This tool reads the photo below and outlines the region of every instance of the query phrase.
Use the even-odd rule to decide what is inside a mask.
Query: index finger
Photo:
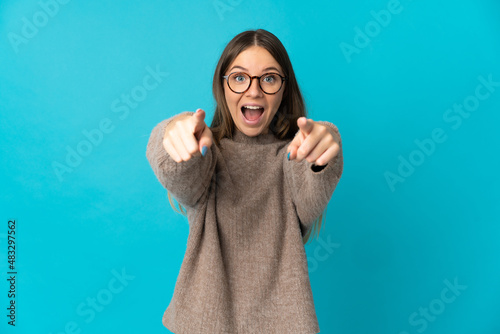
[[[305,138],[300,145],[297,150],[297,161],[300,162],[310,154],[320,142],[322,138],[318,133],[313,131],[309,135],[305,136]]]

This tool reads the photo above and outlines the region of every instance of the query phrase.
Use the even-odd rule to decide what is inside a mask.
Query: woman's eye
[[[237,75],[239,76],[235,76],[235,81],[239,82],[243,82],[245,81],[245,77],[241,75]]]
[[[266,83],[270,83],[271,84],[276,82],[276,79],[274,75],[268,75],[270,76],[266,76],[264,79],[265,84]]]

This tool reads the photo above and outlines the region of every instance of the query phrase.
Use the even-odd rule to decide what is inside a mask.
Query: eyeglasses
[[[266,73],[260,76],[250,76],[249,74],[242,72],[234,72],[228,75],[222,76],[227,82],[230,89],[237,94],[241,94],[245,92],[249,89],[254,78],[258,79],[259,86],[264,93],[270,95],[278,93],[282,87],[284,82],[288,78],[276,73]]]

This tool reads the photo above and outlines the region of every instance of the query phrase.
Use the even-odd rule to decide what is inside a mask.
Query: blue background
[[[72,1],[44,10],[42,5],[50,2],[2,0],[0,4],[1,218],[1,333],[71,333],[71,325],[82,333],[167,333],[160,320],[171,298],[187,242],[188,226],[185,218],[173,211],[144,154],[151,130],[158,122],[182,111],[205,108],[208,124],[213,117],[212,75],[223,48],[238,32],[262,27],[276,34],[287,48],[313,120],[329,120],[338,126],[343,139],[344,173],[328,207],[325,224],[319,239],[306,246],[312,285],[321,333],[354,334],[474,333],[500,334],[500,261],[498,124],[500,120],[500,4],[496,1],[401,1],[398,6],[388,0],[319,2],[303,1]],[[7,219],[16,219],[17,327],[7,326]],[[58,176],[53,164],[65,164],[69,149],[89,153],[73,161],[74,167]],[[155,88],[148,92],[141,88],[150,68],[163,73]],[[449,110],[454,104],[479,102],[467,118]],[[96,130],[104,121],[107,131],[90,146],[83,132]],[[126,107],[121,96],[146,92],[133,107]],[[377,23],[375,16],[389,7],[397,12]],[[479,78],[489,78],[498,84],[487,89]],[[121,283],[113,278],[124,270],[128,278]],[[91,312],[90,302],[95,298],[101,309]],[[391,186],[387,173],[401,177]],[[432,138],[432,132],[441,131],[440,142]],[[403,160],[414,162],[405,173]],[[455,284],[461,285],[454,293],[446,287]],[[416,142],[427,142],[427,154]],[[342,51],[348,44],[354,52],[350,55]],[[477,86],[482,97],[475,99]]]

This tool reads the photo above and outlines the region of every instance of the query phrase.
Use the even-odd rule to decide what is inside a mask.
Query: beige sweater
[[[147,147],[146,156],[158,180],[187,211],[189,230],[186,252],[178,275],[172,299],[163,315],[162,323],[175,334],[261,333],[312,334],[318,333],[319,329],[308,272],[307,260],[302,236],[326,207],[340,179],[343,169],[342,143],[340,153],[317,173],[313,169],[313,164],[304,159],[300,162],[287,160],[286,149],[291,140],[278,140],[271,132],[250,138],[237,129],[232,139],[223,138],[219,146],[213,144],[204,157],[200,155],[178,163],[169,156],[162,144],[165,127],[176,115],[161,122],[153,129]],[[321,120],[319,123],[329,126],[338,134],[337,126]],[[178,114],[193,114],[192,111]]]

